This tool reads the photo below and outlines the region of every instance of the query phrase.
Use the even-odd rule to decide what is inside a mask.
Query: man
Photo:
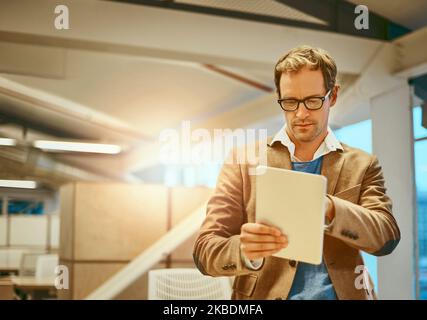
[[[325,50],[303,46],[292,50],[280,59],[275,68],[275,83],[280,105],[283,110],[286,124],[267,144],[267,160],[269,166],[325,175],[327,182],[323,262],[318,266],[271,256],[287,246],[289,240],[275,227],[256,223],[255,200],[255,176],[249,175],[250,164],[233,163],[224,165],[218,178],[216,189],[207,206],[207,215],[196,240],[193,254],[196,265],[202,273],[213,276],[235,276],[232,299],[376,299],[370,277],[363,277],[363,261],[360,250],[378,256],[390,254],[400,241],[400,232],[391,211],[392,207],[391,200],[386,194],[382,172],[376,157],[338,142],[328,125],[329,110],[336,104],[339,88],[336,82],[337,67],[331,56]]]

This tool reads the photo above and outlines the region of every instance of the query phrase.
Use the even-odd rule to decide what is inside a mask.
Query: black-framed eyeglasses
[[[298,109],[301,102],[303,103],[305,107],[309,110],[316,110],[320,109],[323,105],[324,101],[327,99],[330,94],[332,90],[331,88],[326,94],[325,96],[313,96],[305,98],[301,100],[292,98],[288,98],[280,99],[277,100],[279,104],[284,111],[294,111]]]

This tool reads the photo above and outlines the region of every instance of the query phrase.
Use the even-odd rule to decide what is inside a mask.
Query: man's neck
[[[307,142],[302,141],[298,141],[292,134],[288,132],[288,134],[292,142],[294,143],[295,147],[295,157],[302,161],[311,161],[313,158],[315,153],[324,140],[328,133],[327,129],[323,133],[318,136],[315,140]]]

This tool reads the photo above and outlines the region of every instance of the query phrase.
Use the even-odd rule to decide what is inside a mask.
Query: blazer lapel
[[[341,173],[344,162],[345,157],[342,151],[335,151],[329,153],[323,157],[322,165],[321,174],[327,178],[327,194],[333,195],[334,194],[338,179]],[[330,236],[325,234],[323,248],[323,257],[325,264],[328,268],[335,264],[335,260],[337,248],[336,245],[337,241]]]
[[[334,195],[335,188],[343,166],[345,157],[342,151],[335,151],[329,153],[323,157],[322,167],[321,174],[327,178],[327,194]]]
[[[270,141],[268,142],[267,151],[267,160],[268,166],[273,167],[286,169],[291,170],[291,164],[290,155],[288,149],[284,146],[281,143],[277,142],[273,144],[272,145]]]

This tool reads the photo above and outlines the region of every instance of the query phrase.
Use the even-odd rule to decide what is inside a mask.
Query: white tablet
[[[323,247],[326,185],[327,181],[324,176],[271,167],[258,166],[256,178],[256,221],[265,223],[278,227],[288,238],[288,246],[274,255],[278,257],[315,264],[320,264],[322,260]]]

